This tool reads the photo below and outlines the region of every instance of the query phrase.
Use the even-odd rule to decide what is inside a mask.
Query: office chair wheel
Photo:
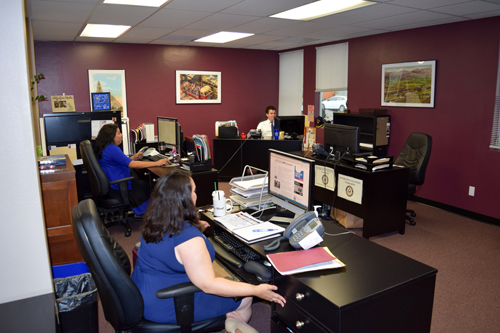
[[[416,224],[415,220],[414,219],[410,219],[409,221],[410,225],[415,226]]]
[[[415,212],[411,212],[410,214],[412,217],[416,217],[416,213]]]

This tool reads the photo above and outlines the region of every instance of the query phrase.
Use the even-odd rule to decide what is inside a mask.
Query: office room
[[[470,281],[451,281],[440,276],[457,274],[472,279],[497,266],[498,244],[493,244],[489,235],[465,231],[452,241],[435,234],[425,226],[445,210],[450,221],[445,225],[453,230],[453,215],[460,221],[465,217],[468,228],[497,227],[500,223],[500,209],[495,200],[500,196],[498,168],[500,161],[500,152],[490,148],[495,106],[499,58],[500,17],[483,12],[468,15],[466,20],[457,19],[421,27],[412,25],[392,31],[380,28],[380,33],[366,36],[356,36],[330,42],[276,49],[260,49],[256,47],[204,47],[135,43],[131,40],[120,42],[68,40],[62,37],[47,40],[37,36],[36,19],[26,27],[33,28],[34,42],[24,33],[22,8],[14,5],[2,15],[11,15],[17,24],[11,36],[2,37],[4,43],[15,46],[13,54],[1,54],[5,64],[12,62],[12,56],[30,59],[24,68],[18,59],[6,78],[18,76],[25,72],[42,73],[46,76],[38,85],[38,93],[46,96],[67,94],[74,95],[76,112],[90,111],[88,69],[124,69],[126,77],[128,118],[132,129],[144,122],[156,123],[156,116],[176,117],[186,135],[206,134],[210,141],[215,138],[214,123],[223,120],[236,120],[242,133],[255,128],[268,105],[276,105],[280,116],[279,98],[280,52],[303,50],[303,106],[314,105],[317,117],[320,103],[315,89],[316,71],[316,47],[344,42],[349,44],[348,85],[349,108],[354,114],[361,108],[380,108],[380,78],[382,64],[424,60],[436,60],[435,106],[431,108],[387,107],[391,120],[391,135],[388,155],[397,156],[411,132],[423,132],[433,137],[433,147],[425,182],[416,194],[418,203],[410,202],[410,206],[432,218],[421,221],[417,215],[415,228],[407,225],[405,236],[397,233],[374,237],[371,241],[390,247],[395,245],[404,254],[438,269],[431,331],[498,331],[500,322],[494,314],[498,312],[498,282],[492,280],[480,285]],[[24,251],[19,251],[20,245],[11,240],[11,233],[18,232],[12,225],[0,239],[6,242],[8,259],[2,259],[14,268],[12,272],[4,272],[0,281],[15,286],[0,303],[2,309],[14,302],[51,294],[50,265],[46,257],[43,231],[38,224],[43,224],[43,217],[40,213],[39,185],[35,186],[37,173],[34,167],[38,130],[33,130],[33,136],[24,138],[17,132],[6,129],[5,136],[19,139],[23,154],[33,154],[30,158],[22,156],[24,164],[33,164],[33,168],[24,166],[14,171],[4,166],[4,172],[26,179],[31,199],[38,203],[37,219],[28,214],[19,227],[27,232],[32,245],[23,243]],[[209,105],[175,104],[175,70],[197,70],[220,71],[222,75],[222,103]],[[39,112],[34,116],[29,110],[32,102],[26,102],[19,114],[2,114],[2,121],[37,125],[37,118],[52,112],[50,102],[38,102]],[[480,258],[484,265],[475,265],[472,273],[466,265],[449,266],[441,273],[440,264],[452,257],[458,248],[466,248],[472,255],[466,259]],[[25,292],[15,277],[29,275],[32,270],[18,265],[23,259],[43,276],[30,291]],[[423,253],[413,253],[399,244],[407,238],[412,239],[413,228],[423,230],[418,235],[429,249]],[[23,88],[24,81],[16,79],[4,80],[2,91],[13,92],[12,82]],[[464,307],[479,309],[469,318],[457,315]],[[469,299],[477,292],[487,298],[482,303]],[[434,246],[441,240],[448,246],[433,254]],[[4,196],[4,212],[16,201]],[[490,247],[475,252],[474,248],[485,241]],[[28,85],[18,98],[23,100],[30,93]],[[14,221],[20,218],[17,213],[7,216]],[[31,283],[33,278],[24,277],[22,282]],[[388,1],[401,5],[411,1]],[[471,6],[481,1],[463,1]],[[471,186],[475,188],[474,196],[469,195]],[[23,51],[25,38],[29,51]],[[500,15],[499,8],[489,10]],[[467,287],[467,292],[453,288]]]

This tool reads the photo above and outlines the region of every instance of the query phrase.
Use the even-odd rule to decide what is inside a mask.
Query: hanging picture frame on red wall
[[[176,104],[216,104],[221,103],[221,72],[213,71],[178,70],[176,72]]]
[[[428,61],[420,61],[399,63],[387,64],[382,65],[381,100],[381,106],[410,107],[416,107],[433,108],[435,101],[436,60],[430,60]]]

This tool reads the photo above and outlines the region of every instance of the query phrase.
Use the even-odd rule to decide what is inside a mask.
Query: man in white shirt
[[[262,137],[268,139],[269,137],[274,140],[274,130],[278,130],[279,133],[279,118],[276,117],[277,111],[276,113],[276,108],[273,106],[268,106],[266,109],[266,115],[267,119],[260,122],[257,127],[257,130],[261,130],[262,136]]]

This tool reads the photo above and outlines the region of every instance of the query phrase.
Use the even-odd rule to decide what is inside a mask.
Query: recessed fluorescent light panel
[[[159,7],[171,0],[104,0],[104,3],[107,4],[129,5],[141,6],[154,7]]]
[[[253,33],[249,33],[231,32],[222,31],[208,36],[197,39],[195,42],[219,43],[225,43],[239,39],[247,37],[254,35]]]
[[[116,38],[122,34],[132,26],[119,25],[97,24],[87,24],[87,25],[79,37],[89,37],[112,38]]]
[[[377,2],[358,0],[321,0],[295,8],[270,16],[271,17],[276,18],[298,20],[310,20],[358,8],[374,4]]]

